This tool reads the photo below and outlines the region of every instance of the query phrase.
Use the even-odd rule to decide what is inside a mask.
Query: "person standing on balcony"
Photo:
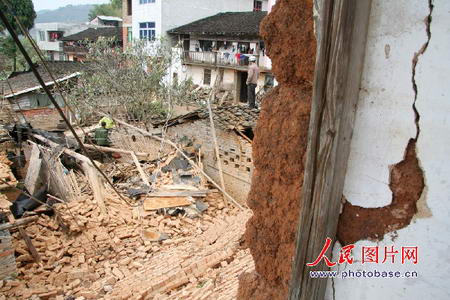
[[[248,74],[246,83],[247,85],[247,100],[250,108],[254,108],[256,107],[255,102],[255,92],[260,71],[258,66],[256,63],[256,57],[254,56],[250,56],[249,61]]]

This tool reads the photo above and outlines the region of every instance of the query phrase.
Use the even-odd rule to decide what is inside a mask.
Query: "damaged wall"
[[[356,261],[351,265],[340,265],[337,270],[392,271],[418,271],[418,278],[375,279],[330,279],[327,292],[327,299],[376,299],[387,297],[394,299],[446,299],[450,297],[448,286],[449,265],[443,262],[442,258],[447,258],[450,244],[445,238],[450,227],[448,196],[450,189],[448,155],[450,151],[450,136],[448,132],[450,117],[450,87],[447,82],[450,58],[449,18],[450,2],[443,0],[385,1],[373,0],[363,77],[343,197],[348,201],[344,206],[339,225],[338,238],[345,244],[356,242],[356,247],[353,251]],[[398,255],[395,263],[372,263],[361,265],[361,246],[379,246],[381,261],[384,257],[384,247],[393,245],[399,250],[403,246],[419,246],[419,262],[416,266],[410,263],[402,265]],[[338,256],[341,245],[336,243],[333,255],[334,261]]]
[[[252,145],[234,132],[229,132],[216,127],[216,132],[224,177],[225,186],[228,193],[239,202],[244,204],[250,189],[251,175],[253,169],[252,154]],[[212,137],[209,120],[199,120],[178,125],[168,129],[168,135],[172,137],[172,140],[178,140],[185,136],[193,140],[193,144],[200,144],[203,155],[202,163],[205,171],[215,182],[220,183],[220,178],[214,150],[214,144],[211,138]]]
[[[260,29],[267,45],[268,55],[272,60],[274,73],[279,85],[264,99],[253,142],[253,157],[255,166],[248,203],[254,214],[247,224],[247,228],[244,237],[254,258],[256,272],[241,275],[238,299],[264,300],[268,299],[277,300],[286,299],[294,249],[295,232],[299,213],[301,186],[303,180],[304,158],[306,151],[313,78],[316,46],[313,25],[313,0],[281,0],[274,6],[272,11],[263,22]]]

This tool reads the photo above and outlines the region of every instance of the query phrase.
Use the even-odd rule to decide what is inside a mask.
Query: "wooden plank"
[[[25,225],[32,222],[36,221],[38,218],[38,216],[34,216],[32,217],[24,218],[7,223],[0,224],[0,231],[4,230],[8,230],[19,226]]]
[[[157,210],[163,208],[168,208],[182,206],[187,206],[192,204],[188,199],[187,197],[150,197],[152,196],[148,197],[144,200],[143,205],[144,210]]]
[[[300,213],[296,241],[296,254],[293,262],[290,288],[288,300],[317,300],[324,299],[327,279],[314,279],[309,276],[309,271],[328,270],[323,261],[315,267],[307,267],[306,263],[313,262],[321,251],[327,237],[334,239],[335,237],[346,171],[363,67],[367,33],[371,6],[371,0],[337,0],[335,1],[324,1],[318,24],[320,41],[315,74],[311,117],[309,126],[307,155]],[[331,259],[331,250],[327,254]]]
[[[39,184],[41,168],[42,168],[42,160],[40,157],[40,151],[37,145],[36,144],[32,144],[32,148],[29,163],[29,165],[25,179],[24,184],[30,194],[33,195],[37,188],[38,183]]]
[[[84,172],[86,175],[89,181],[92,191],[93,191],[94,199],[99,207],[103,217],[107,217],[107,213],[106,206],[104,200],[104,195],[105,195],[103,182],[100,179],[98,171],[96,170],[92,164],[88,163],[84,163],[82,164]]]
[[[94,150],[105,152],[114,152],[126,154],[130,154],[133,153],[133,151],[125,150],[116,148],[99,146],[98,145],[84,144],[83,144],[85,148],[89,149]],[[142,157],[148,157],[149,155],[148,153],[140,152],[134,152],[137,156]]]

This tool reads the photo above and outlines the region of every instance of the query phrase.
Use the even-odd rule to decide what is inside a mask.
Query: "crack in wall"
[[[419,59],[426,51],[429,45],[431,38],[431,30],[432,14],[434,7],[433,0],[428,0],[429,13],[425,20],[427,37],[427,41],[423,45],[419,51],[415,53],[413,58],[412,65],[412,82],[414,93],[414,99],[412,107],[415,114],[416,135],[414,139],[417,143],[420,133],[420,115],[416,106],[418,95],[418,87],[416,81],[416,69]]]
[[[390,205],[378,208],[365,208],[346,202],[339,220],[337,235],[339,241],[344,245],[354,243],[360,240],[367,239],[382,240],[385,234],[405,227],[409,225],[413,217],[417,212],[417,202],[420,198],[425,187],[424,174],[417,157],[416,145],[420,135],[420,115],[416,105],[419,90],[416,80],[416,69],[420,58],[426,51],[431,39],[431,30],[432,14],[434,6],[432,0],[428,0],[429,12],[425,20],[427,39],[418,52],[414,53],[412,64],[412,85],[414,93],[414,100],[412,106],[415,115],[416,137],[410,139],[405,150],[404,159],[390,168],[390,174],[389,187],[392,192],[392,201]]]

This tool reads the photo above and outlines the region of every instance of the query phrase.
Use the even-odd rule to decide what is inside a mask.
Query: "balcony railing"
[[[256,61],[259,66],[260,64],[260,56],[252,54],[238,54],[218,52],[206,52],[188,51],[184,51],[183,62],[186,63],[194,63],[211,65],[215,66],[234,67],[241,67],[248,66],[249,62],[249,57],[252,56],[256,57]]]

